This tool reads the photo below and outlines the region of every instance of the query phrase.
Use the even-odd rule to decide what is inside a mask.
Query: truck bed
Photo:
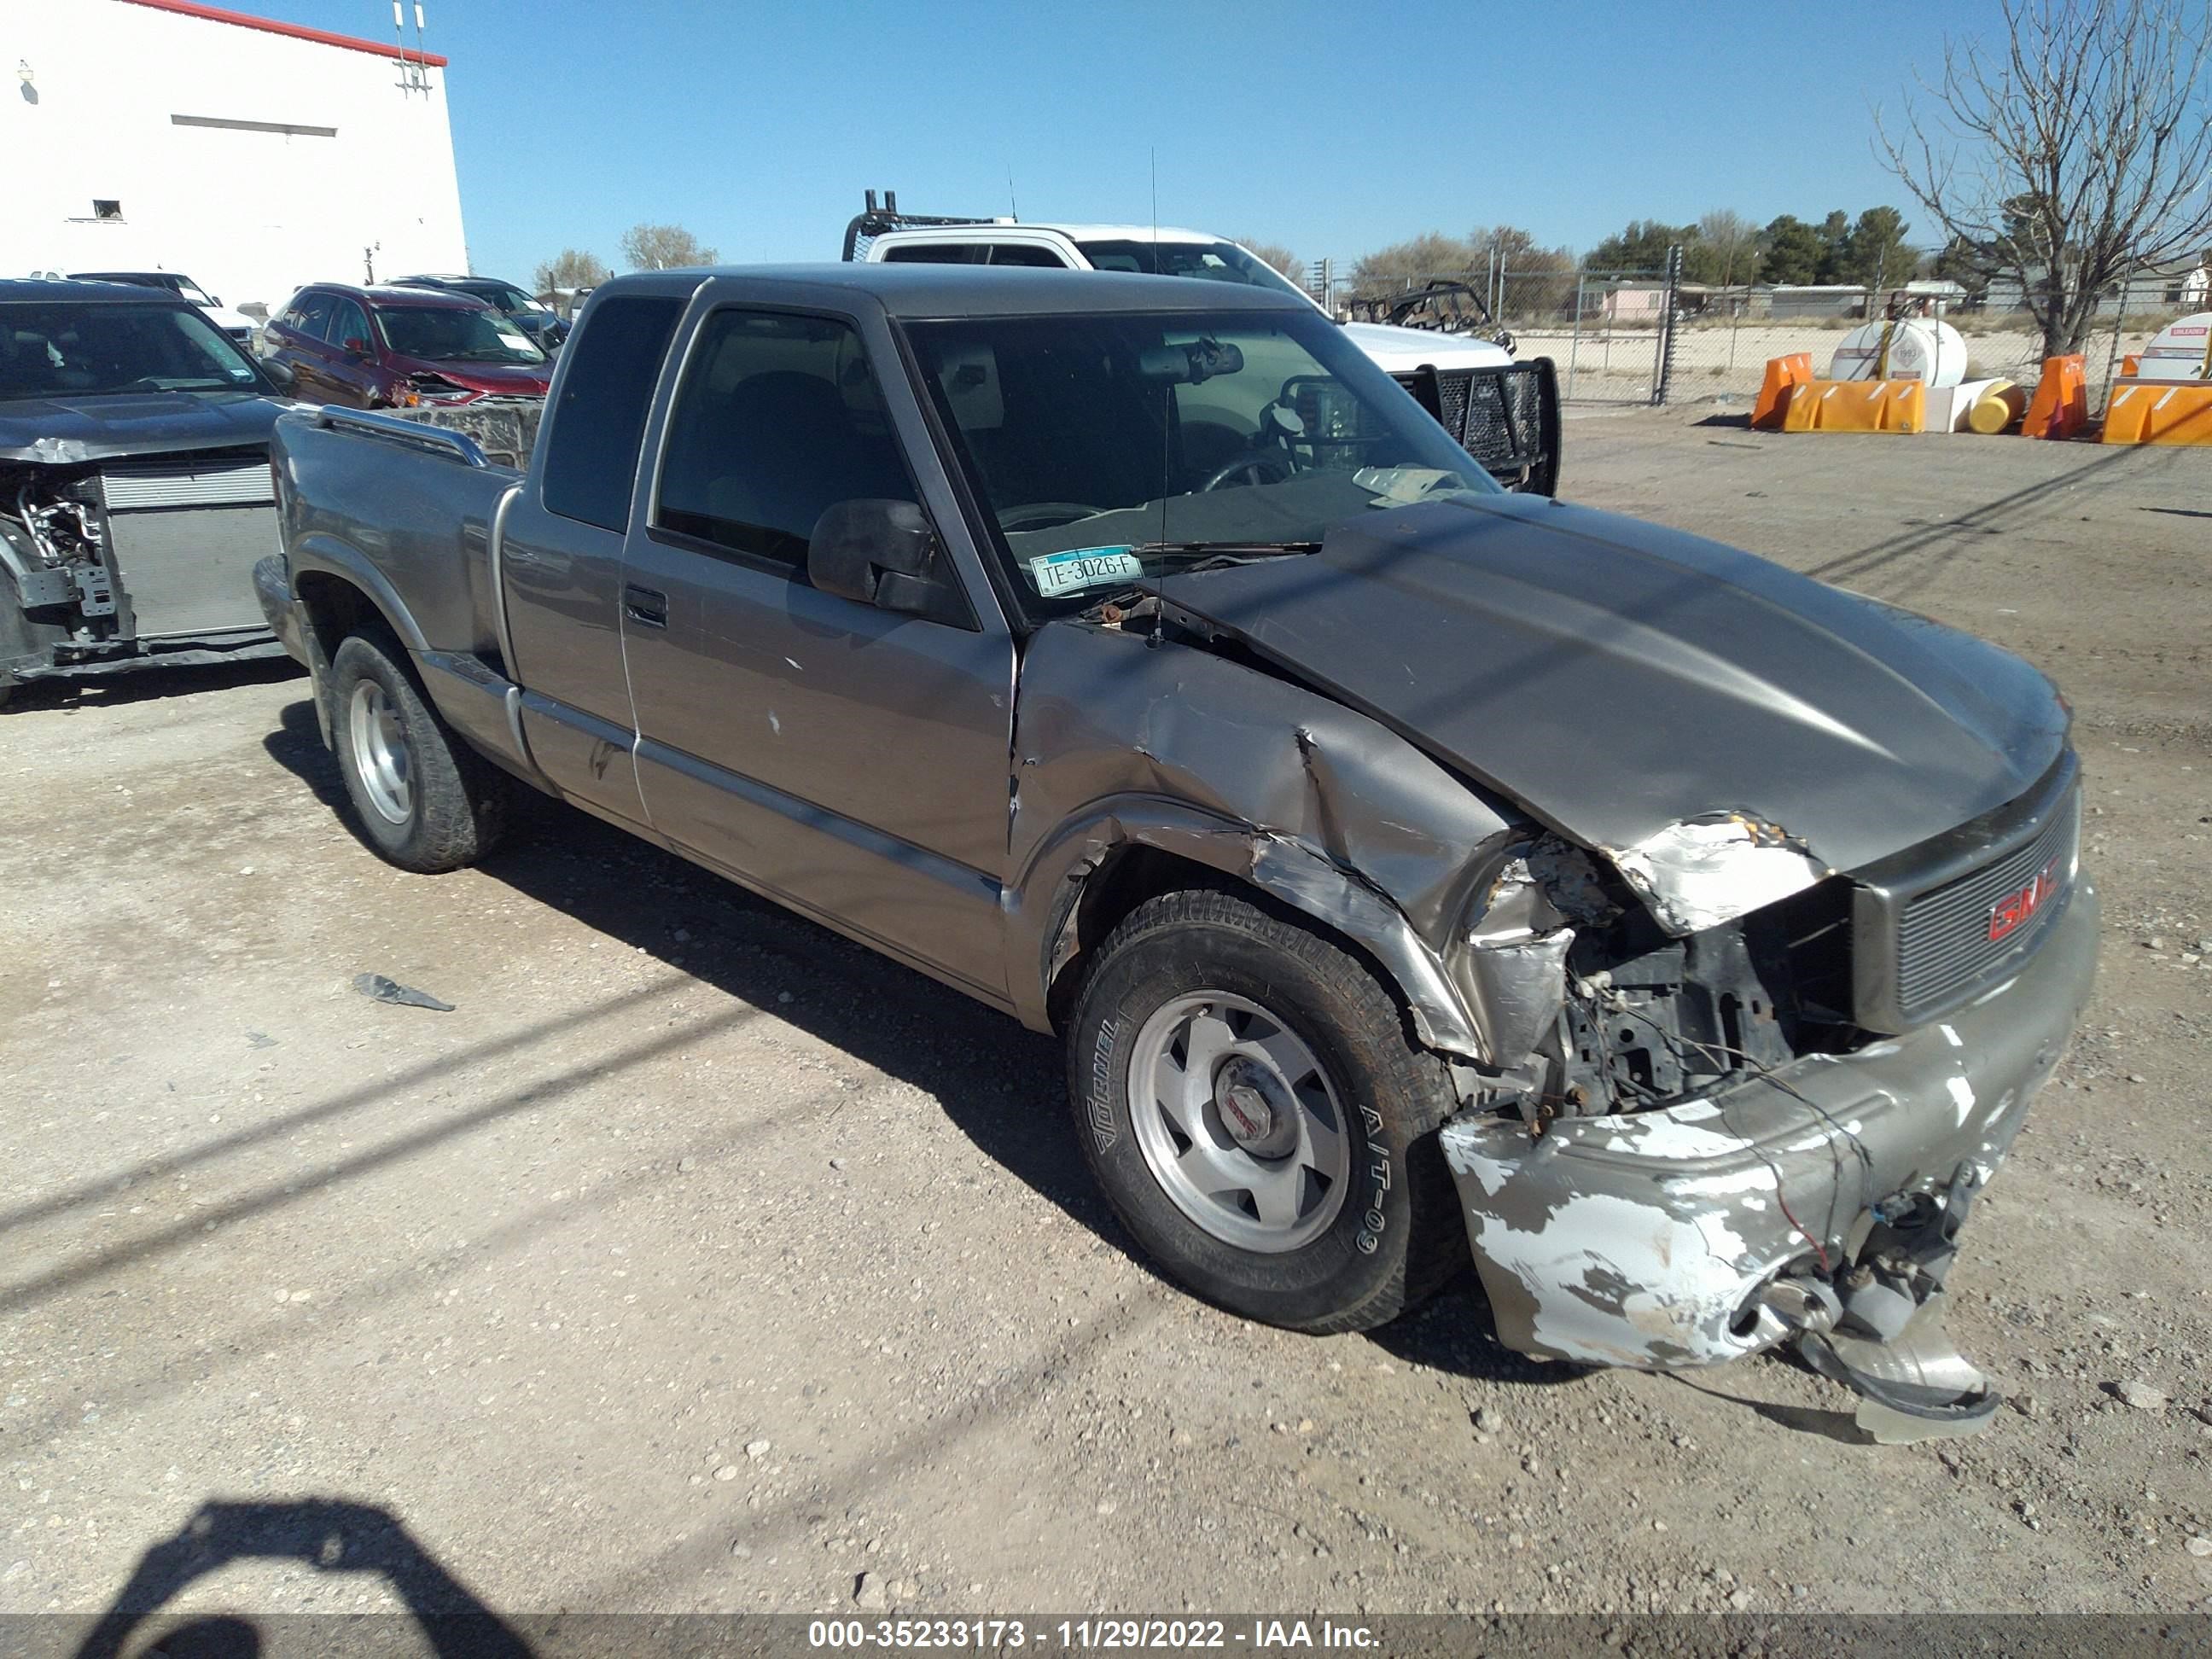
[[[283,532],[295,586],[323,569],[358,582],[362,571],[373,572],[405,598],[405,611],[422,635],[418,650],[470,654],[498,664],[498,596],[489,556],[490,529],[501,501],[524,475],[517,469],[494,462],[470,436],[387,415],[325,408],[287,415],[276,424],[271,458],[279,475]]]

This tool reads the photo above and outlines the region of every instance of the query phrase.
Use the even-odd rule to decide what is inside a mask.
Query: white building
[[[356,39],[179,0],[11,0],[0,9],[0,164],[7,206],[0,215],[0,274],[161,269],[185,271],[228,305],[278,305],[301,283],[468,270],[441,58],[392,42]]]

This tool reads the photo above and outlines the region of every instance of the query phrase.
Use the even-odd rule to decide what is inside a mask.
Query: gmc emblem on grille
[[[1999,900],[1990,910],[1987,937],[1990,942],[2001,940],[2028,921],[2057,892],[2061,884],[2057,873],[2060,860],[2055,858],[2026,885]]]

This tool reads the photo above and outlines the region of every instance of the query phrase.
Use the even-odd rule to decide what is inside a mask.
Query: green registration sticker
[[[1042,597],[1052,598],[1103,586],[1118,586],[1142,579],[1142,563],[1128,545],[1073,550],[1032,556],[1027,562],[1030,580]]]

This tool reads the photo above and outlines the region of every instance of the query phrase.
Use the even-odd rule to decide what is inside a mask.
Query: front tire
[[[1438,1288],[1467,1259],[1466,1235],[1435,1132],[1455,1103],[1443,1063],[1410,1042],[1401,1007],[1359,959],[1298,923],[1225,892],[1173,893],[1142,904],[1109,935],[1085,979],[1070,1030],[1070,1090],[1083,1153],[1122,1221],[1167,1275],[1207,1301],[1249,1318],[1313,1334],[1360,1330],[1385,1323]]]
[[[405,651],[390,638],[356,633],[343,641],[331,659],[328,690],[330,718],[340,770],[359,830],[374,850],[403,870],[440,874],[470,865],[493,848],[505,830],[511,788],[505,776],[455,737],[428,702],[404,660]]]

